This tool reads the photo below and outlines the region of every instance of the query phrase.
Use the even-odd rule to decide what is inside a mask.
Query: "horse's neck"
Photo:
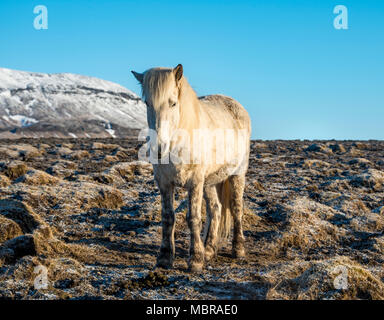
[[[180,98],[180,117],[179,128],[187,131],[191,134],[193,130],[200,128],[201,122],[201,115],[202,111],[200,103],[194,91],[185,79],[183,79],[184,82],[181,89]]]

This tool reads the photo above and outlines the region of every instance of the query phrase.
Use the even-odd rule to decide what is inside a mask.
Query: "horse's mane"
[[[145,99],[150,96],[154,103],[161,101],[163,101],[168,92],[171,87],[172,76],[171,78],[172,69],[166,68],[155,68],[147,70],[144,74],[144,80],[142,86],[142,94]]]
[[[173,69],[167,68],[154,68],[146,71],[144,75],[144,79],[142,87],[142,94],[145,99],[150,95],[152,103],[163,102],[169,95],[169,91],[174,88],[175,80]],[[186,78],[183,75],[178,84],[179,91],[180,117],[179,128],[181,128],[189,131],[199,127],[200,109],[199,101],[195,92],[189,84]]]

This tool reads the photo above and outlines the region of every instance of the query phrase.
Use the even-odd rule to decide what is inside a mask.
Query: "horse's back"
[[[246,110],[239,102],[232,98],[224,95],[218,94],[210,95],[198,97],[199,101],[206,105],[206,109],[212,109],[210,110],[214,115],[217,120],[217,112],[222,111],[230,115],[233,119],[235,121],[239,124],[242,129],[246,129],[251,130],[251,123],[250,118]]]
[[[207,141],[217,141],[212,146],[212,164],[218,157],[222,160],[226,160],[206,168],[207,172],[206,181],[207,184],[215,184],[223,181],[232,175],[245,175],[247,169],[250,149],[251,122],[248,114],[244,107],[238,102],[230,97],[222,95],[210,95],[208,96],[199,97],[202,112],[200,116],[202,122],[202,126],[209,129],[213,129],[211,138],[206,137]],[[239,130],[232,139],[230,133],[225,132],[223,140],[217,140],[217,133],[216,129],[233,130],[235,132]],[[224,144],[219,152],[217,146],[218,141]],[[231,140],[226,141],[227,138]],[[224,153],[225,157],[222,158]],[[211,145],[209,142],[207,145]]]

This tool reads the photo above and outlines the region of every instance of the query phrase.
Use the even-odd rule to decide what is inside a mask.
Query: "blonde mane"
[[[152,68],[154,69],[147,70],[144,74],[144,80],[142,86],[142,94],[145,99],[150,98],[152,101],[152,103],[160,102],[164,100],[167,94],[172,87],[172,69],[166,68]]]
[[[158,104],[164,101],[169,96],[169,92],[174,88],[176,80],[172,69],[168,68],[154,68],[145,72],[142,87],[142,94],[145,99],[149,98],[153,104],[157,103]],[[180,105],[180,115],[179,128],[186,130],[191,133],[193,129],[199,128],[200,124],[200,104],[195,92],[189,84],[186,78],[183,76],[177,84],[179,92],[178,97]]]

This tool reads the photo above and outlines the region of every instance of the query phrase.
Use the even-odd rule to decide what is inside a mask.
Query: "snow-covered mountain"
[[[146,106],[135,93],[117,84],[96,78],[66,73],[56,74],[33,73],[0,68],[0,138],[34,137],[125,137],[132,134],[135,130],[146,126]]]

